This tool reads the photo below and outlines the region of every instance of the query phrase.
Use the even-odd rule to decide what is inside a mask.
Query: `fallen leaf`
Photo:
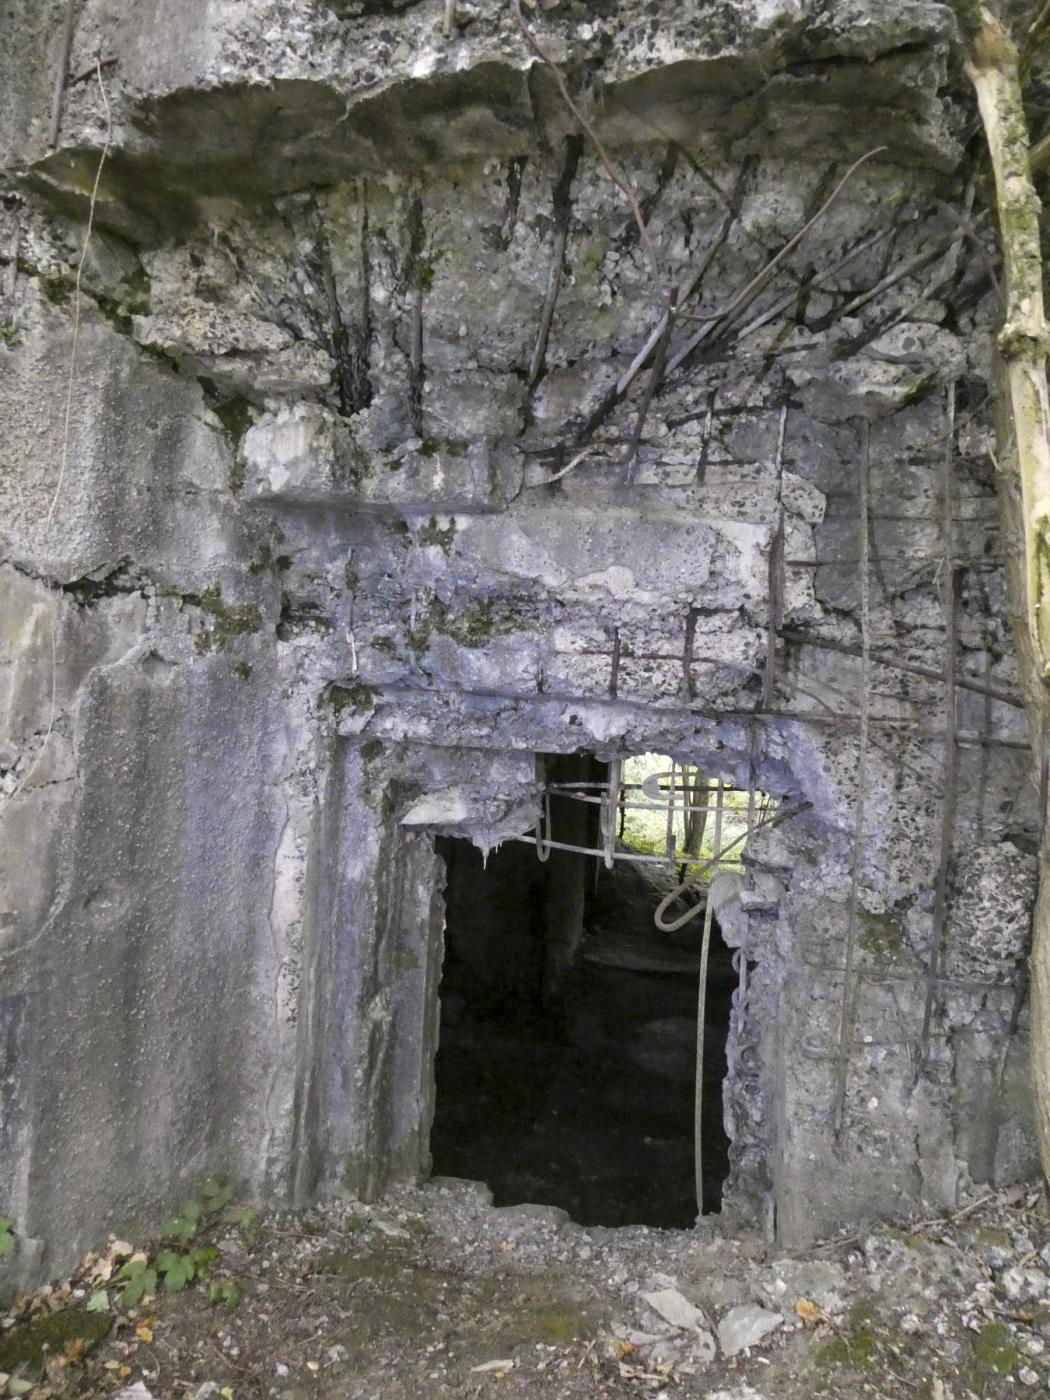
[[[801,1297],[795,1301],[795,1312],[804,1323],[812,1325],[821,1320],[823,1313],[809,1298]]]
[[[135,1332],[136,1337],[141,1341],[145,1343],[149,1343],[153,1341],[153,1330],[148,1326],[143,1324],[136,1327]]]
[[[618,1356],[623,1357],[629,1356],[637,1352],[638,1348],[636,1344],[629,1341],[623,1341],[618,1344],[617,1349]]]
[[[87,1338],[80,1336],[76,1336],[69,1339],[63,1348],[62,1357],[68,1363],[74,1363],[81,1359],[87,1348]]]
[[[505,1359],[503,1360],[495,1360],[473,1366],[470,1371],[475,1374],[492,1373],[501,1373],[505,1374],[515,1367],[515,1359]]]

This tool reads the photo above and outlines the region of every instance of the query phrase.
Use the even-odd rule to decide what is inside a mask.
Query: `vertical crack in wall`
[[[316,259],[328,314],[328,341],[335,364],[340,413],[346,418],[371,404],[373,393],[370,376],[371,315],[370,282],[369,219],[366,184],[362,181],[359,187],[359,224],[357,240],[358,270],[358,287],[357,306],[350,326],[345,317],[339,294],[331,246],[320,210],[316,211]]]
[[[412,430],[418,437],[423,431],[423,398],[425,377],[423,359],[423,312],[424,298],[432,279],[432,271],[424,261],[426,238],[422,193],[417,189],[410,195],[405,220],[405,251],[400,275],[401,285],[406,296],[408,316],[407,339],[409,417]]]

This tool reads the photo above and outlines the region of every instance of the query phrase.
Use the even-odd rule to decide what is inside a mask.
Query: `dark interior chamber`
[[[485,1181],[499,1205],[533,1202],[560,1206],[582,1225],[688,1227],[696,1218],[693,1137],[698,977],[702,917],[692,921],[687,942],[673,943],[652,924],[661,890],[644,867],[617,863],[611,872],[596,858],[555,851],[543,865],[530,845],[508,842],[486,859],[468,841],[439,837],[438,849],[447,866],[446,923],[435,1119],[431,1139],[433,1173]],[[703,1097],[704,1211],[718,1211],[729,1163],[721,1100],[731,999],[737,980],[730,953],[714,924],[707,981]],[[561,841],[594,847],[597,835],[597,808],[555,798],[551,831]],[[602,773],[594,759],[557,759],[561,782]]]

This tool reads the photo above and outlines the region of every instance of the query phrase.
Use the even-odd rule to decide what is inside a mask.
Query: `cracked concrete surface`
[[[154,1220],[178,1191],[210,1172],[295,1202],[346,1188],[368,1196],[426,1169],[442,916],[435,830],[493,845],[535,820],[535,753],[664,751],[808,808],[751,844],[749,881],[732,919],[751,976],[734,1012],[725,1109],[733,1151],[726,1212],[794,1245],[841,1223],[917,1201],[949,1207],[966,1179],[1004,1181],[1033,1169],[1018,983],[1036,816],[1018,708],[960,690],[960,779],[947,982],[938,988],[932,1046],[918,1047],[933,931],[944,699],[935,680],[875,666],[856,988],[842,986],[858,765],[855,714],[860,680],[857,478],[869,446],[873,646],[941,675],[946,635],[939,584],[941,469],[949,439],[963,575],[958,670],[1001,691],[1014,688],[992,471],[985,452],[984,348],[994,314],[983,264],[957,258],[963,128],[949,9],[933,2],[623,6],[598,20],[559,2],[535,16],[644,206],[665,282],[695,287],[671,348],[680,361],[652,398],[628,481],[623,465],[647,375],[618,391],[665,305],[626,205],[502,7],[470,9],[450,41],[433,0],[402,6],[88,1],[78,17],[56,151],[44,149],[58,56],[49,26],[59,7],[17,4],[0,69],[6,287],[0,347],[2,627],[0,1080],[0,1205],[25,1243],[11,1279],[53,1273],[100,1234]],[[114,120],[84,284],[68,475],[45,531],[61,447],[73,269],[103,132],[96,54]],[[835,1047],[844,995],[852,996],[846,1145],[831,1130]],[[850,161],[881,145],[775,274],[741,294],[822,204]],[[771,609],[782,625],[771,694],[763,698]],[[776,550],[784,560],[779,600],[770,596]],[[587,459],[547,485],[584,445]]]

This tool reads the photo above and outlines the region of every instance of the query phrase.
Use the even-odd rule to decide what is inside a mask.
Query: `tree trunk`
[[[1019,653],[1020,680],[1031,731],[1035,774],[1043,801],[1045,739],[1050,730],[1050,408],[1046,377],[1047,336],[1039,229],[1040,202],[1032,182],[1027,125],[1023,107],[1018,50],[999,20],[983,7],[977,11],[967,71],[975,89],[991,161],[1005,281],[1005,320],[998,337],[999,359],[995,379],[998,484],[1007,543],[1007,579],[1011,620]],[[1050,1180],[1050,851],[1044,819],[1040,857],[1040,888],[1034,913],[1031,959],[1031,1050],[1033,1087],[1043,1173]]]

